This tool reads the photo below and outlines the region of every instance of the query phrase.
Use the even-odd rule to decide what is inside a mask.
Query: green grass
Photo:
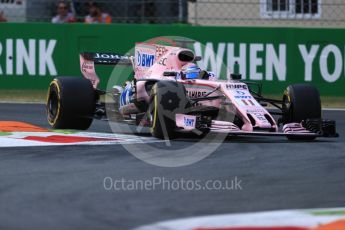
[[[325,108],[345,108],[345,97],[321,97],[322,105]]]
[[[45,103],[46,99],[46,90],[0,90],[0,102],[12,102],[33,103]],[[321,99],[323,108],[345,108],[345,97],[322,96]],[[264,95],[270,98],[277,99],[281,99],[281,95]]]
[[[74,134],[78,132],[75,130],[67,130],[69,129],[65,130],[56,129],[54,130],[53,131],[53,132],[63,134]]]
[[[9,132],[0,132],[0,136],[8,136],[12,134]]]
[[[47,91],[45,90],[0,90],[0,102],[18,102],[37,103],[45,103],[46,99],[46,95]]]
[[[318,211],[312,212],[313,215],[320,216],[328,216],[335,215],[344,216],[345,214],[345,210],[336,210],[332,211]]]

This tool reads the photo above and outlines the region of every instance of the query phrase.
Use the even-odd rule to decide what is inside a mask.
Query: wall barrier
[[[199,27],[180,25],[102,25],[68,24],[60,25],[40,23],[29,24],[4,23],[0,25],[0,89],[46,89],[53,76],[80,76],[78,53],[86,51],[113,52],[124,54],[134,47],[135,42],[145,41],[154,37],[163,36],[179,36],[191,38],[199,42],[189,44],[196,54],[203,56],[203,60],[197,63],[203,67],[210,69],[224,78],[231,72],[235,61],[239,62],[239,69],[245,79],[262,82],[264,87],[263,92],[267,94],[282,93],[285,87],[292,83],[298,83],[309,82],[318,87],[322,95],[335,96],[345,96],[345,29],[267,28],[235,27]],[[108,66],[101,66],[98,70],[101,80],[101,87],[105,88],[113,69]],[[120,82],[125,80],[125,76],[118,76]]]

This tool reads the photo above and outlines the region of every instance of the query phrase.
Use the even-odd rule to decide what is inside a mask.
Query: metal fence
[[[188,4],[188,21],[193,24],[206,25],[229,25],[268,26],[301,26],[334,27],[345,27],[345,0],[241,0],[199,0]]]
[[[345,27],[345,0],[107,0],[95,0],[99,4],[102,10],[110,14],[114,23],[183,23],[195,25],[245,26],[292,26]],[[3,11],[7,21],[18,22],[49,22],[56,13],[57,0],[0,0],[0,12]],[[74,13],[80,23],[88,13],[87,0],[71,0],[67,1],[70,11]]]

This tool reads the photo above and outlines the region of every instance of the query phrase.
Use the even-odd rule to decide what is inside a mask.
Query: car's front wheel
[[[313,86],[309,84],[295,84],[288,86],[284,93],[283,98],[283,107],[282,105],[283,113],[283,124],[290,123],[299,123],[304,120],[309,119],[321,119],[321,103],[319,93],[317,89]],[[288,136],[288,138],[293,140],[300,139],[315,139],[315,137]]]
[[[183,113],[188,103],[187,102],[186,91],[183,85],[176,82],[162,81],[157,83],[152,87],[151,94],[151,102],[149,107],[148,114],[151,125],[150,131],[153,136],[162,139],[172,139],[176,137],[176,124],[175,117],[176,113]]]

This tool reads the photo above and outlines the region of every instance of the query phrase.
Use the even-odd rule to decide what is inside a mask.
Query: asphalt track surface
[[[320,139],[314,142],[291,142],[282,137],[254,137],[234,138],[226,141],[211,155],[202,161],[188,166],[176,168],[168,168],[153,166],[139,160],[127,152],[121,145],[101,146],[70,146],[48,147],[0,148],[0,229],[128,229],[158,221],[194,216],[216,214],[262,211],[266,210],[341,207],[345,207],[345,111],[325,111],[323,116],[337,121],[340,139]],[[149,180],[155,177],[164,177],[171,180],[183,178],[187,180],[227,180],[237,176],[242,182],[242,190],[170,191],[163,190],[140,191],[106,191],[103,186],[103,179],[108,176],[114,178],[123,178],[135,180]],[[0,120],[13,120],[29,122],[46,128],[44,105],[0,104]],[[95,121],[90,130],[98,132],[111,132],[107,122]],[[174,141],[175,145],[188,145],[196,140],[192,138],[185,138]],[[163,147],[165,143],[159,143]]]

